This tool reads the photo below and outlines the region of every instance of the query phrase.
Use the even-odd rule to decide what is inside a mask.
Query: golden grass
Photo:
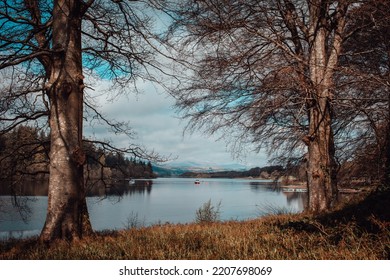
[[[180,259],[275,259],[279,260],[288,259],[390,259],[390,229],[389,210],[390,206],[389,195],[372,198],[319,217],[306,214],[295,214],[273,215],[249,221],[237,221],[176,225],[157,225],[149,227],[111,232],[99,233],[76,242],[58,241],[48,246],[32,239],[28,240],[3,242],[0,249],[0,259],[140,259],[144,260],[151,259],[173,260]],[[380,207],[376,202],[385,203]]]

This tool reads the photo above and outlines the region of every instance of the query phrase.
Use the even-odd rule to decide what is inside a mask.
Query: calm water
[[[286,193],[274,188],[270,182],[258,180],[236,179],[201,179],[201,184],[194,184],[194,179],[182,178],[161,178],[152,180],[137,180],[132,186],[125,182],[108,187],[101,186],[91,189],[87,201],[92,225],[95,230],[114,229],[125,228],[136,221],[137,224],[148,225],[159,223],[186,223],[195,221],[195,211],[210,199],[214,206],[220,202],[220,220],[228,220],[235,219],[242,220],[254,218],[276,209],[285,209],[296,212],[302,211],[306,197],[306,193]],[[39,234],[45,220],[47,201],[44,188],[31,183],[23,186],[21,191],[27,195],[16,200],[8,193],[0,192],[0,238],[14,237],[19,238]],[[15,207],[16,203],[20,207]]]

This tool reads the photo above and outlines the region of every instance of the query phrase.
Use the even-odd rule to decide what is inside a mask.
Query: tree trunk
[[[83,172],[83,166],[85,162],[85,155],[82,149],[83,84],[81,47],[81,22],[80,1],[74,0],[58,0],[54,2],[53,15],[53,49],[55,53],[52,58],[52,62],[50,74],[46,87],[50,100],[50,122],[51,136],[50,159],[50,172],[47,215],[45,224],[41,234],[41,240],[48,241],[59,238],[72,240],[80,238],[86,230],[91,231],[86,205]]]
[[[334,72],[338,62],[338,58],[341,50],[342,36],[345,24],[345,14],[348,6],[347,3],[339,2],[334,20],[337,24],[332,37],[327,27],[327,19],[326,12],[329,8],[327,2],[317,1],[311,7],[310,14],[311,12],[310,37],[312,38],[309,61],[310,83],[310,93],[308,97],[307,103],[309,119],[309,132],[305,140],[308,147],[307,181],[308,187],[308,204],[307,211],[317,213],[330,210],[337,197],[337,187],[336,183],[337,167],[335,159],[334,136],[333,138],[332,121],[333,79]]]
[[[310,123],[310,140],[308,146],[308,164],[307,173],[308,195],[308,206],[307,210],[310,212],[317,213],[330,210],[337,197],[336,174],[336,165],[334,157],[334,148],[333,133],[331,125],[331,110],[329,102],[325,100],[320,100],[318,105],[312,108],[309,112],[311,122]]]

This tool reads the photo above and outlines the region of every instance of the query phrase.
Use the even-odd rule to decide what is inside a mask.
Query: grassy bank
[[[145,228],[102,233],[71,243],[60,241],[48,246],[33,240],[3,242],[0,246],[0,259],[390,259],[390,204],[389,193],[383,193],[379,195],[371,195],[365,199],[344,207],[340,210],[317,217],[302,214],[294,215],[271,215],[260,219],[242,222],[234,221],[219,223],[207,223],[180,225],[157,225]]]

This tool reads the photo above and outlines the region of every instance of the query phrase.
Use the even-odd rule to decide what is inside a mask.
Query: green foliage
[[[196,210],[196,222],[198,223],[211,222],[215,222],[219,220],[220,218],[220,212],[221,202],[220,202],[216,205],[212,205],[211,200],[212,199],[210,199],[202,205],[203,206]]]

